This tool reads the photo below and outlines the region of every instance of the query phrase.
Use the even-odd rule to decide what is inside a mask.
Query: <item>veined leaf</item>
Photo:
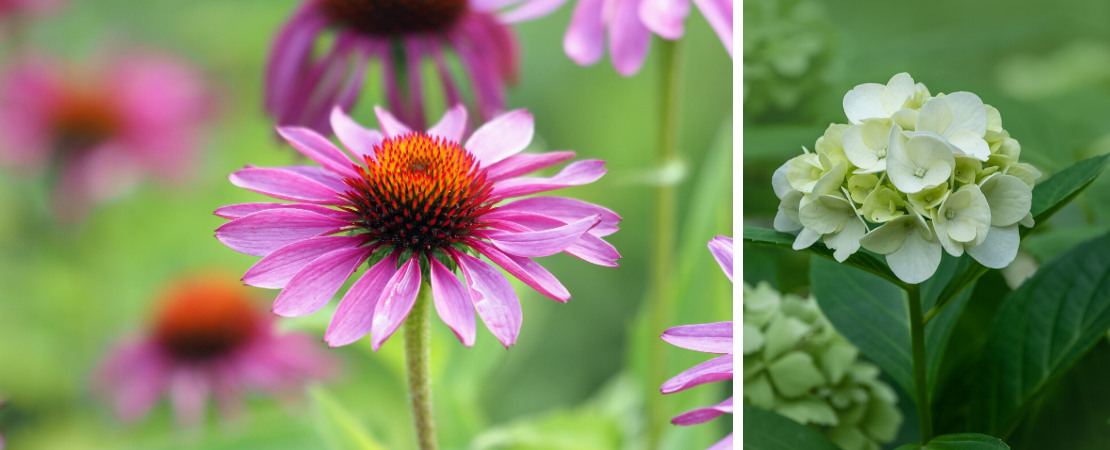
[[[743,414],[744,439],[743,446],[744,450],[839,450],[838,447],[818,432],[776,413],[747,405],[743,405]]]
[[[769,245],[791,249],[796,236],[790,234],[768,229],[748,226],[744,226],[743,237],[745,243],[760,245]],[[856,267],[886,279],[898,285],[902,284],[885,263],[876,255],[861,249],[843,262],[844,264]],[[834,261],[833,252],[822,244],[816,243],[802,251]]]
[[[923,446],[919,444],[907,444],[899,447],[895,450],[1009,450],[1010,448],[1007,444],[1000,439],[985,435],[972,433],[963,433],[939,436],[931,440],[928,444]]]

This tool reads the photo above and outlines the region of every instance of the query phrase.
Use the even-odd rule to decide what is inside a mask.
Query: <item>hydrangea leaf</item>
[[[744,437],[743,448],[753,450],[841,450],[835,444],[815,430],[776,413],[749,405],[743,405],[743,417]]]
[[[894,450],[1009,450],[1010,448],[1007,444],[1000,439],[981,434],[969,433],[944,435],[933,438],[927,445],[915,444],[907,444],[899,447]]]
[[[767,370],[773,385],[779,393],[788,398],[798,397],[813,388],[825,383],[824,377],[815,365],[811,356],[801,351],[792,351],[783,355],[768,365]]]
[[[744,226],[743,237],[745,245],[770,245],[785,248],[791,248],[796,238],[794,235],[767,229],[749,226]],[[881,258],[872,253],[861,250],[848,257],[843,263],[861,269],[897,283],[901,283]],[[818,246],[805,248],[805,252],[834,260],[833,250]]]

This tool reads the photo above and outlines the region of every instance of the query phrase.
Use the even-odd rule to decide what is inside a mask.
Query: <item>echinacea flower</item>
[[[683,372],[664,383],[660,389],[663,394],[676,393],[706,383],[733,379],[733,321],[677,326],[666,330],[661,337],[670,344],[687,349],[707,353],[724,355],[705,362]],[[685,426],[703,423],[726,413],[733,414],[733,396],[716,405],[692,410],[674,417],[671,423]],[[733,278],[733,239],[718,235],[708,243],[711,252],[731,282]],[[708,449],[717,450],[732,449],[733,437],[731,433]]]
[[[0,163],[21,173],[31,174],[49,171],[53,186],[53,207],[60,218],[71,221],[83,217],[93,204],[116,196],[146,177],[159,180],[182,181],[187,177],[192,156],[200,147],[200,128],[211,111],[207,89],[196,70],[181,60],[165,55],[135,53],[82,66],[70,66],[43,56],[31,56],[14,64],[0,77]]]
[[[98,369],[95,381],[97,389],[111,403],[120,419],[129,422],[145,416],[162,396],[170,398],[177,421],[184,425],[193,425],[202,420],[208,397],[213,395],[224,416],[235,415],[240,408],[241,397],[249,391],[260,391],[276,395],[299,390],[310,381],[330,378],[336,369],[336,362],[319,348],[313,338],[303,333],[278,333],[272,319],[255,306],[249,289],[223,278],[205,276],[182,280],[169,289],[146,335],[121,341]]]
[[[330,134],[329,113],[335,104],[349,111],[361,92],[371,60],[379,61],[388,107],[404,122],[422,129],[425,125],[423,78],[425,61],[434,63],[448,106],[463,102],[460,85],[467,82],[477,111],[486,121],[504,110],[506,86],[518,78],[519,54],[515,34],[495,16],[496,2],[457,0],[305,0],[274,39],[267,66],[265,108],[278,124],[305,126],[325,135]],[[326,52],[319,54],[313,50],[328,31],[334,31],[334,41]],[[460,61],[465,78],[458,80],[448,62],[451,53]]]
[[[55,11],[65,0],[0,0],[0,18],[9,19],[20,15],[46,13]]]
[[[564,38],[564,51],[578,65],[591,65],[597,63],[604,54],[607,39],[612,63],[617,72],[625,77],[638,73],[646,59],[653,33],[668,41],[682,38],[685,32],[685,23],[690,11],[690,0],[578,0],[570,23]],[[692,0],[718,35],[731,57],[733,52],[733,0]],[[481,3],[520,3],[518,9],[506,13],[505,20],[512,22],[539,17],[557,9],[568,0],[486,0]]]
[[[423,279],[430,282],[435,310],[465,346],[473,345],[476,333],[474,309],[503,346],[514,345],[523,319],[516,293],[495,264],[547,297],[564,303],[571,295],[553,275],[531,259],[563,252],[600,266],[617,267],[618,251],[601,238],[617,231],[620,217],[606,208],[570,198],[541,196],[500,203],[509,199],[597,181],[606,171],[603,160],[573,161],[552,177],[520,177],[573,158],[574,152],[521,153],[535,133],[532,115],[522,109],[509,112],[480,127],[461,145],[467,115],[464,107],[455,106],[427,132],[413,132],[384,109],[375,108],[382,132],[361,127],[337,107],[330,118],[339,140],[355,160],[318,133],[301,127],[279,127],[277,131],[305,156],[323,166],[247,167],[229,176],[234,185],[293,203],[251,203],[221,207],[214,214],[231,220],[216,230],[216,237],[231,249],[263,258],[247,271],[242,281],[251,286],[283,290],[274,302],[273,313],[289,317],[308,315],[321,309],[365,260],[370,267],[343,296],[324,337],[331,346],[347,345],[370,333],[375,351],[398,329],[414,306]],[[453,273],[460,268],[465,284]],[[478,258],[482,254],[495,266]]]

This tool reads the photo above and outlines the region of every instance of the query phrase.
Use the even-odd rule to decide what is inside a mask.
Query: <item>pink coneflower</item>
[[[0,18],[6,19],[27,14],[34,14],[54,12],[66,0],[0,0]]]
[[[667,342],[682,348],[708,353],[724,355],[705,362],[683,372],[663,384],[661,390],[664,395],[685,390],[705,383],[733,379],[733,321],[679,326],[666,330],[661,337]],[[695,409],[679,415],[672,419],[672,423],[678,425],[693,425],[705,422],[724,414],[733,412],[733,397],[713,406]],[[733,239],[718,235],[709,244],[710,250],[728,277],[732,280]],[[712,446],[708,450],[717,450],[732,449],[732,433]]]
[[[686,19],[690,11],[690,0],[578,0],[570,23],[564,38],[564,50],[571,59],[580,65],[591,65],[597,63],[603,55],[606,39],[613,66],[622,76],[630,76],[639,72],[646,58],[653,33],[665,39],[676,40],[684,36]],[[720,38],[730,56],[733,52],[733,0],[692,0]],[[568,0],[483,0],[488,2],[509,3],[522,3],[519,9],[505,14],[508,21],[539,17],[538,11],[549,12],[555,10]]]
[[[213,395],[224,416],[237,414],[242,396],[248,391],[261,391],[277,395],[295,391],[311,380],[330,378],[337,364],[321,350],[309,335],[298,333],[278,334],[272,319],[253,305],[250,290],[220,277],[205,276],[184,280],[169,288],[148,334],[137,339],[127,339],[117,345],[96,373],[96,387],[110,402],[121,419],[128,422],[144,417],[163,395],[169,396],[178,423],[191,426],[202,420],[208,397]]]
[[[55,181],[53,203],[59,217],[69,220],[80,219],[94,203],[108,199],[128,189],[146,176],[160,180],[181,181],[187,176],[191,156],[199,147],[199,129],[211,110],[206,88],[197,72],[185,63],[169,56],[146,54],[130,54],[93,67],[71,67],[41,56],[30,57],[18,62],[0,77],[0,162],[21,173],[35,173],[48,170]]]
[[[279,127],[277,131],[304,155],[323,166],[247,167],[229,176],[234,185],[294,203],[253,203],[221,207],[214,214],[232,220],[216,230],[217,239],[238,252],[263,257],[242,279],[248,285],[282,290],[272,309],[278,316],[303,316],[321,309],[360,265],[370,258],[372,265],[341,299],[324,338],[332,346],[346,345],[370,333],[375,351],[396,331],[412,309],[423,280],[430,281],[436,312],[466,346],[474,344],[476,330],[474,309],[504,346],[514,345],[523,319],[518,299],[507,279],[492,265],[476,257],[480,254],[549,298],[565,303],[571,295],[553,275],[531,259],[563,252],[598,265],[617,267],[618,251],[601,238],[617,231],[620,217],[608,209],[578,200],[559,197],[531,197],[503,203],[507,199],[591,183],[606,173],[603,160],[574,161],[552,177],[519,177],[573,158],[574,152],[520,153],[533,138],[533,117],[524,110],[511,111],[482,126],[461,145],[466,121],[466,109],[457,105],[426,132],[413,132],[382,108],[375,109],[384,133],[360,127],[337,107],[330,118],[337,134],[357,163],[325,138],[306,128]],[[461,269],[465,284],[456,277],[454,268]]]
[[[330,134],[329,113],[335,104],[347,111],[353,106],[362,88],[370,62],[375,59],[381,64],[383,84],[389,108],[403,121],[420,129],[424,128],[423,68],[426,61],[434,63],[449,106],[463,102],[460,86],[468,81],[475,105],[483,119],[489,119],[503,111],[505,104],[505,87],[517,80],[519,59],[515,34],[494,15],[497,5],[463,0],[306,0],[274,39],[266,74],[266,108],[279,125],[305,126],[325,135]],[[317,40],[329,30],[334,32],[334,43],[322,56],[313,51]],[[462,79],[458,81],[448,61],[450,54],[454,54],[461,63]]]

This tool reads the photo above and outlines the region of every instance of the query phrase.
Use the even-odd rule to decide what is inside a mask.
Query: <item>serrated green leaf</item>
[[[939,436],[930,441],[927,445],[923,446],[919,444],[907,444],[899,447],[895,450],[1009,450],[1010,448],[1006,443],[997,438],[981,434],[969,433],[962,433]]]
[[[839,450],[838,447],[818,432],[781,415],[749,405],[743,405],[743,417],[744,437],[743,448],[747,450]]]
[[[1045,221],[1087,188],[1090,184],[1110,163],[1110,153],[1081,161],[1055,174],[1042,182],[1038,183],[1034,189],[1030,212],[1038,224]]]
[[[768,245],[791,249],[795,239],[794,235],[773,230],[748,226],[744,226],[743,231],[744,244],[763,245]],[[845,260],[843,264],[856,267],[879,276],[892,282],[900,285],[901,281],[896,277],[886,264],[875,255],[861,248],[860,250]],[[822,244],[817,243],[801,251],[834,261],[833,252]]]
[[[1110,326],[1110,254],[1110,233],[1078,246],[1046,266],[1005,299],[991,326],[980,363],[981,376],[976,390],[977,398],[972,404],[971,422],[975,429],[1005,437],[1014,430],[1031,401],[1040,394],[1049,383],[1063,374],[1102,337]]]

